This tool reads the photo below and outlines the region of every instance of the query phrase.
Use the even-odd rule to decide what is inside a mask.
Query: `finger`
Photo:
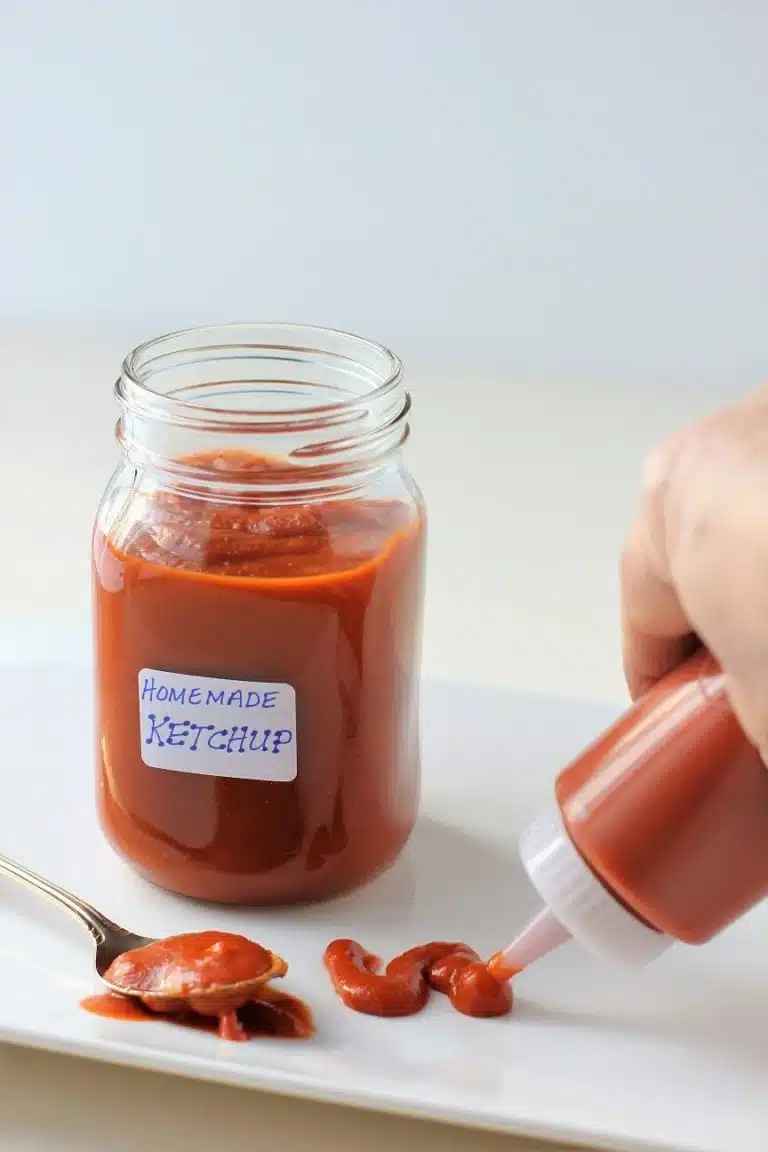
[[[692,626],[684,610],[671,578],[665,541],[662,495],[667,479],[668,463],[673,458],[674,450],[670,441],[652,454],[646,466],[641,508],[622,554],[620,575],[624,672],[633,700],[643,694],[659,679],[695,648]]]
[[[749,738],[762,749],[768,746],[768,396],[762,393],[702,422],[675,443],[664,463],[661,481],[649,489],[643,519],[649,529],[659,574],[674,588],[683,617],[725,669],[733,706]]]

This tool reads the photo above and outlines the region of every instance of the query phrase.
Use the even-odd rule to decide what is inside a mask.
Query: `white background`
[[[763,0],[132,0],[3,0],[0,15],[0,317],[130,326],[130,338],[196,322],[251,318],[308,320],[360,331],[430,363],[486,364],[535,378],[739,390],[765,371],[768,288],[768,7]]]

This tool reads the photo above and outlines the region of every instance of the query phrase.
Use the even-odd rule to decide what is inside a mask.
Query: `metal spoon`
[[[74,914],[88,930],[96,945],[95,965],[97,974],[111,991],[121,996],[132,996],[151,1003],[154,1010],[180,1011],[187,1007],[204,1014],[208,1010],[215,1015],[249,999],[254,992],[271,978],[283,975],[287,967],[282,959],[272,954],[272,968],[253,979],[230,984],[216,985],[180,999],[178,992],[168,993],[124,988],[106,980],[105,974],[114,960],[123,953],[155,943],[158,939],[132,933],[116,924],[83,900],[26,867],[0,854],[0,873],[17,880],[42,893]]]
[[[129,993],[105,980],[105,973],[114,960],[122,953],[154,943],[157,939],[131,933],[110,920],[86,902],[26,867],[0,854],[0,872],[19,881],[40,892],[61,905],[77,917],[88,930],[96,944],[95,966],[97,974],[111,990],[122,995],[139,995],[138,991]]]

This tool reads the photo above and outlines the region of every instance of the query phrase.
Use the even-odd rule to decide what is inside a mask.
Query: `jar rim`
[[[323,326],[284,322],[233,322],[180,329],[140,343],[125,357],[115,389],[119,401],[136,413],[167,422],[194,427],[215,426],[221,430],[274,432],[289,428],[308,430],[356,421],[362,406],[386,406],[403,385],[403,366],[399,357],[384,345],[346,331]],[[314,355],[327,358],[332,367],[346,362],[365,370],[370,384],[364,390],[322,403],[311,403],[277,410],[255,407],[223,407],[161,390],[156,386],[161,373],[170,367],[224,360],[231,354],[257,359],[259,352],[271,352],[285,359]]]

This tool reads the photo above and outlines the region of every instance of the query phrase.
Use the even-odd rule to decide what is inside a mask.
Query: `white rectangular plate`
[[[197,905],[149,887],[113,855],[100,836],[92,808],[91,674],[84,663],[0,664],[1,783],[0,850],[69,887],[132,930],[155,936],[216,926],[247,933],[286,957],[291,965],[285,988],[311,1002],[319,1031],[310,1043],[267,1041],[238,1046],[162,1023],[123,1023],[95,1018],[78,1008],[80,998],[97,988],[88,938],[64,913],[11,881],[0,879],[0,1040],[235,1084],[616,1149],[764,1152],[768,1145],[768,917],[762,908],[704,950],[675,949],[643,974],[609,972],[570,946],[519,978],[516,1012],[504,1021],[469,1021],[436,996],[421,1017],[388,1021],[356,1016],[335,1000],[322,967],[323,948],[334,936],[353,936],[384,957],[431,938],[464,939],[486,954],[505,941],[535,905],[515,857],[516,834],[550,794],[553,774],[612,717],[612,708],[447,684],[426,685],[424,693],[425,788],[421,823],[403,859],[386,877],[350,897],[304,910],[262,912]]]

